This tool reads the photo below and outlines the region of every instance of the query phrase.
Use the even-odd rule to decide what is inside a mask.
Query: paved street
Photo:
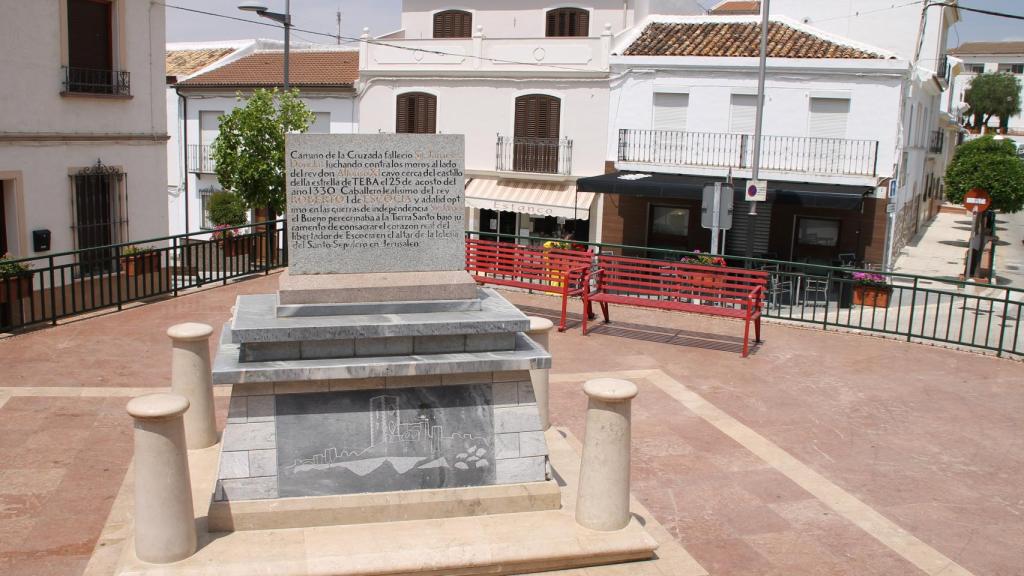
[[[770,324],[765,327],[766,342],[747,359],[739,357],[741,326],[729,320],[612,307],[613,323],[583,337],[577,327],[550,339],[554,357],[552,419],[581,439],[585,399],[579,385],[597,375],[633,378],[642,390],[634,406],[634,494],[711,575],[875,574],[1014,575],[1024,563],[1024,498],[1019,480],[1024,473],[1024,393],[1021,363],[902,342]],[[131,424],[123,409],[129,397],[169,385],[169,352],[166,326],[188,320],[223,324],[236,294],[273,291],[277,275],[270,276],[0,340],[6,370],[0,376],[0,573],[9,576],[78,576],[85,569],[131,461]],[[553,316],[557,301],[545,296],[512,293],[508,296],[529,313]],[[218,390],[218,417],[225,417],[227,390]]]

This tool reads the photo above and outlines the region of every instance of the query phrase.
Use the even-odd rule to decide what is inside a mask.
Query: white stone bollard
[[[188,399],[177,394],[159,393],[134,398],[127,404],[127,411],[134,419],[135,529],[135,551],[139,560],[152,563],[169,563],[189,558],[196,550],[196,531],[184,429],[182,416],[189,407]]]
[[[188,450],[207,448],[217,443],[217,439],[209,348],[209,339],[213,331],[211,326],[199,323],[185,323],[172,326],[166,331],[172,342],[172,391],[185,397],[189,402],[190,407],[184,417],[185,434]]]
[[[588,397],[585,434],[575,516],[577,524],[594,530],[611,531],[622,529],[629,523],[631,411],[631,399],[637,395],[638,389],[634,383],[624,380],[603,378],[586,381],[583,388]]]
[[[530,374],[541,420],[542,430],[546,430],[550,427],[549,406],[549,377],[550,369],[531,369]],[[544,318],[530,316],[530,328],[527,335],[539,344],[546,350],[550,351],[549,342],[549,333],[554,326],[552,321]]]

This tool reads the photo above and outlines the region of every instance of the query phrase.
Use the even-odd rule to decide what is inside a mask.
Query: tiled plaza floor
[[[740,324],[721,319],[612,307],[613,322],[583,337],[577,328],[553,336],[552,420],[581,438],[585,399],[579,386],[588,376],[628,376],[641,386],[633,415],[634,494],[711,575],[927,574],[1024,575],[1024,363],[881,339],[768,324],[765,343],[747,360],[738,356]],[[186,320],[222,325],[236,294],[273,291],[277,283],[274,275],[0,340],[0,575],[77,576],[84,570],[131,459],[131,424],[123,409],[130,396],[169,385],[169,345],[165,327]],[[515,293],[508,296],[530,314],[551,315],[557,302],[551,298]],[[218,396],[219,417],[227,410],[223,396]]]

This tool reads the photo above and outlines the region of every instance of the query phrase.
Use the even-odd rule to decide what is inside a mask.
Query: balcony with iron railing
[[[682,166],[703,168],[748,169],[753,165],[753,136],[746,134],[694,132],[637,129],[619,129],[618,162],[651,166]],[[876,177],[879,141],[830,138],[763,135],[761,139],[760,169],[766,171],[833,176],[857,176]]]
[[[572,171],[572,159],[573,141],[568,138],[527,138],[498,135],[496,142],[496,171],[501,172],[517,172],[562,175],[570,175]]]
[[[212,156],[212,147],[209,145],[188,145],[187,164],[189,173],[204,174],[215,174],[216,168],[215,162]]]
[[[62,94],[104,95],[108,96],[127,97],[131,96],[130,85],[130,74],[126,71],[99,69],[92,69],[62,66]]]
[[[945,130],[933,130],[930,135],[929,144],[929,153],[936,154],[941,154],[944,148]]]

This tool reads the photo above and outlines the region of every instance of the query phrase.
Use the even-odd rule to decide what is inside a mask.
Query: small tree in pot
[[[31,266],[25,263],[14,261],[10,254],[3,254],[0,258],[0,305],[18,299],[28,297],[32,291],[32,277]]]
[[[888,282],[886,276],[880,274],[868,272],[854,272],[851,277],[854,281],[853,303],[857,305],[876,307],[887,307],[889,303],[892,287]]]
[[[223,240],[225,253],[229,256],[233,256],[243,253],[248,245],[242,238],[237,238],[236,227],[247,224],[247,211],[245,201],[238,195],[230,192],[222,191],[213,194],[210,198],[208,207],[210,219],[215,227],[213,235],[214,240]]]

